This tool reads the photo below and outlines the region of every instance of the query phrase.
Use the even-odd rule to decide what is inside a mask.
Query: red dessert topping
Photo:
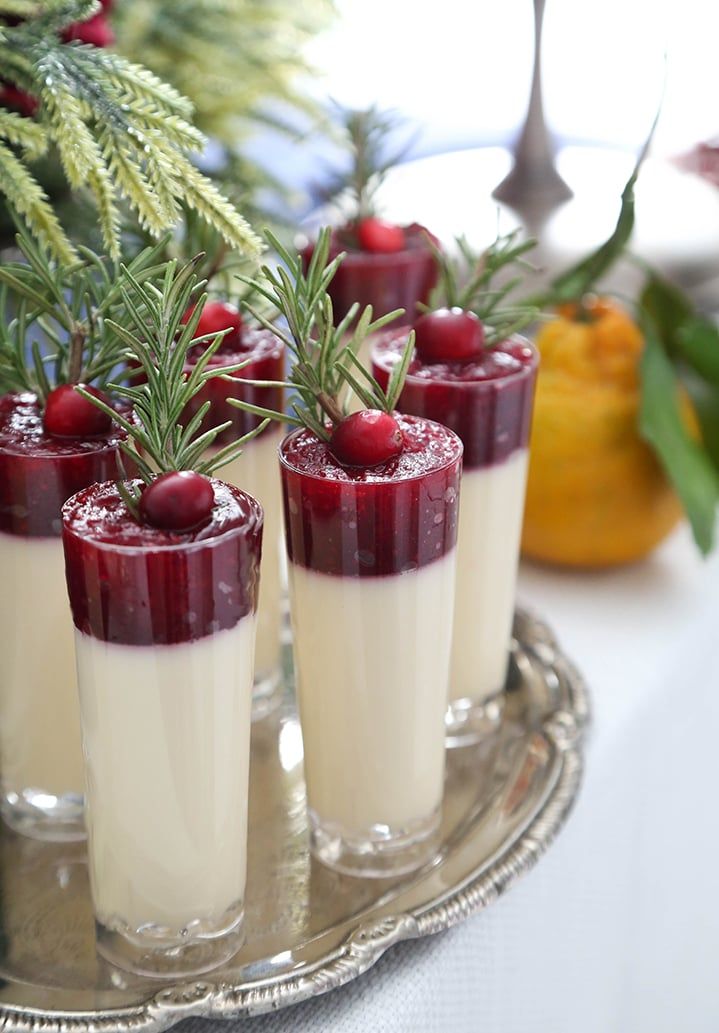
[[[417,352],[413,358],[398,405],[400,411],[435,420],[454,430],[464,442],[464,469],[488,466],[502,461],[518,448],[526,447],[529,436],[537,358],[537,353],[526,341],[518,337],[485,349],[473,360],[462,362],[425,363]],[[382,388],[386,388],[394,365],[402,359],[408,327],[380,335],[373,350],[373,374]]]
[[[342,465],[356,467],[372,467],[384,463],[400,454],[403,444],[403,436],[397,421],[388,413],[377,410],[362,410],[347,417],[334,428],[330,443],[330,448],[334,456]]]
[[[337,576],[380,576],[409,572],[443,557],[456,543],[459,482],[462,446],[455,434],[434,422],[398,414],[396,418],[403,436],[403,448],[399,454],[380,465],[369,468],[342,466],[327,445],[306,429],[290,433],[280,448],[288,554],[291,561],[316,571]]]
[[[363,307],[371,303],[375,317],[403,308],[410,319],[414,316],[418,302],[426,303],[430,292],[437,280],[437,264],[428,240],[428,231],[421,225],[414,223],[400,228],[405,236],[402,250],[384,253],[356,250],[356,236],[347,228],[333,231],[330,249],[330,259],[342,252],[347,253],[328,288],[336,318],[342,319],[355,301]],[[302,252],[303,265],[307,269],[315,247],[310,244]],[[401,323],[403,317],[398,317],[397,323]]]
[[[115,481],[95,484],[72,497],[63,508],[63,536],[69,596],[75,625],[81,632],[109,642],[140,646],[182,643],[234,627],[243,616],[256,610],[257,605],[263,521],[262,507],[250,495],[214,478],[210,481],[215,503],[208,522],[194,531],[179,533],[137,523],[120,497]]]
[[[210,334],[215,335],[223,331],[227,330],[221,345],[221,350],[225,351],[237,347],[243,347],[242,334],[242,316],[236,307],[228,303],[217,301],[208,301],[205,305],[201,315],[196,332],[197,337]],[[186,312],[182,322],[187,322],[196,308],[193,304]]]
[[[44,411],[43,422],[46,433],[58,438],[85,439],[103,436],[109,433],[112,427],[112,419],[75,390],[76,385],[64,384],[55,388],[48,394]],[[109,397],[96,388],[82,384],[77,385],[108,405],[111,405]]]
[[[125,437],[125,432],[113,425],[106,436],[83,439],[53,437],[45,432],[39,405],[33,393],[6,395],[0,398],[0,531],[22,536],[43,537],[58,536],[61,530],[60,508],[70,496],[91,484],[119,476],[118,456],[119,444]]]
[[[393,253],[403,250],[405,246],[405,233],[401,226],[373,217],[369,217],[360,221],[357,225],[357,239],[361,249],[368,252],[386,254]]]
[[[190,531],[209,520],[214,506],[214,493],[210,479],[192,471],[174,471],[165,473],[156,478],[142,493],[140,500],[140,514],[144,521],[152,526],[160,529],[181,532]]]
[[[481,356],[484,344],[484,330],[482,322],[474,313],[457,308],[444,308],[423,314],[414,324],[417,353],[424,363],[437,363],[472,360]]]

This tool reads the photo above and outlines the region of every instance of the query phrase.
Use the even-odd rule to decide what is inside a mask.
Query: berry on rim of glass
[[[142,491],[139,504],[140,515],[146,523],[156,528],[167,531],[182,532],[193,530],[208,520],[212,513],[214,505],[214,490],[211,482],[207,477],[193,471],[172,471],[160,475]]]
[[[366,468],[381,464],[399,455],[403,448],[403,435],[398,423],[389,413],[368,408],[352,414],[346,417],[334,428],[329,445],[331,452],[341,465]]]
[[[485,339],[484,328],[480,319],[472,312],[457,308],[442,308],[422,315],[415,321],[414,328],[416,336],[415,345],[418,356],[425,363],[439,363],[455,361],[468,361],[478,358],[482,353]]]
[[[223,331],[228,330],[221,344],[221,349],[240,347],[242,343],[242,327],[243,323],[241,313],[234,305],[221,301],[207,301],[201,314],[195,336],[201,336],[209,334],[217,334]],[[196,306],[192,305],[187,310],[182,322],[188,322]]]
[[[362,250],[374,253],[393,253],[403,250],[406,243],[404,229],[400,226],[375,217],[368,217],[361,220],[356,226],[357,240]]]
[[[43,425],[47,434],[58,438],[81,439],[98,437],[106,434],[111,430],[112,422],[111,417],[98,408],[76,391],[74,386],[79,386],[108,405],[112,404],[108,396],[96,388],[83,385],[63,384],[53,389],[47,396],[43,417]]]

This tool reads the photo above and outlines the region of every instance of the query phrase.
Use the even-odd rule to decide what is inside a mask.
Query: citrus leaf
[[[678,351],[681,356],[692,368],[711,384],[719,386],[719,328],[707,319],[696,317],[679,329],[677,339]]]
[[[719,500],[719,478],[705,449],[691,437],[683,421],[679,405],[679,383],[674,369],[653,326],[647,320],[645,327],[645,346],[641,365],[642,392],[639,422],[640,434],[651,445],[682,502],[691,525],[695,540],[701,552],[706,556],[713,546],[717,504]]]

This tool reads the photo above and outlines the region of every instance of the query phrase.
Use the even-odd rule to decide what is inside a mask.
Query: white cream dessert
[[[313,849],[322,862],[352,874],[377,875],[410,870],[427,859],[442,803],[445,752],[443,718],[447,707],[461,444],[453,433],[427,420],[374,413],[399,429],[400,450],[372,466],[343,465],[335,433],[330,447],[306,429],[290,434],[281,445],[281,459],[295,661]],[[373,418],[367,409],[342,421],[353,431],[353,422]]]
[[[84,744],[90,793],[86,818],[90,843],[90,873],[97,918],[108,929],[142,930],[151,915],[153,924],[174,934],[195,924],[201,915],[211,930],[233,922],[242,913],[246,870],[247,794],[249,763],[249,737],[235,734],[250,724],[254,617],[248,614],[235,627],[186,643],[145,647],[108,643],[76,630],[78,678],[81,689]],[[128,744],[133,760],[128,764]]]
[[[263,701],[275,693],[279,672],[281,644],[283,587],[280,557],[282,526],[282,509],[280,475],[278,465],[278,447],[283,435],[279,429],[269,429],[247,443],[242,455],[222,468],[223,480],[246,491],[261,503],[265,516],[261,573],[261,587],[258,606],[255,657],[255,716],[262,716],[264,711]]]
[[[113,430],[99,411],[76,415],[75,396],[69,398],[70,419],[66,419],[69,385],[63,385],[49,393],[50,430],[37,396],[26,392],[0,397],[0,569],[3,573],[3,589],[0,598],[0,776],[2,783],[1,811],[6,822],[18,832],[47,840],[84,839],[83,802],[84,782],[71,615],[68,608],[61,540],[61,506],[70,495],[95,481],[117,475],[118,444],[124,435]]]
[[[159,502],[170,508],[187,485],[189,504],[195,505],[194,485],[211,486],[208,518],[194,529],[174,532],[132,517],[114,483],[103,483],[76,495],[64,506],[63,538],[75,635],[87,782],[87,816],[91,885],[98,930],[98,950],[116,964],[150,974],[202,972],[234,954],[241,944],[246,866],[247,812],[253,661],[263,513],[255,499],[230,485],[186,472],[164,474],[142,492],[141,506],[151,492],[171,484],[172,492]]]
[[[483,344],[482,324],[472,313],[452,309],[428,313],[415,323],[418,344],[397,406],[401,411],[427,417],[452,428],[464,442],[464,454],[458,545],[458,564],[450,691],[451,704],[447,716],[448,745],[461,745],[476,740],[499,719],[508,666],[528,459],[528,442],[537,358],[535,349],[522,338],[513,337],[490,348]],[[388,381],[391,370],[400,357],[409,328],[378,336],[373,353],[373,373],[382,387]]]

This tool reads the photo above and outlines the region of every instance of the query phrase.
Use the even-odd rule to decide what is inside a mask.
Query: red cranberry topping
[[[414,324],[417,352],[424,363],[438,363],[452,361],[467,361],[478,358],[482,352],[484,344],[484,330],[482,322],[474,313],[457,308],[444,308],[423,314]]]
[[[140,500],[140,514],[145,522],[156,528],[169,531],[184,532],[191,530],[206,522],[211,516],[214,504],[214,494],[211,482],[207,477],[192,471],[172,471],[159,476],[143,491]]]
[[[400,454],[403,444],[403,436],[397,421],[388,413],[372,409],[353,413],[336,426],[331,437],[330,448],[334,456],[342,465],[367,468],[379,465]]]
[[[425,417],[443,424],[456,432],[464,444],[464,469],[485,467],[501,462],[517,449],[527,447],[529,436],[538,354],[524,338],[516,337],[483,351],[474,361],[431,363],[424,364],[417,352],[413,358],[397,407],[399,411]],[[379,334],[373,350],[372,372],[381,387],[386,389],[392,369],[401,358],[409,327]]]
[[[33,96],[11,85],[2,85],[0,88],[0,104],[18,112],[23,115],[33,117],[37,112],[39,105],[39,101]]]
[[[401,226],[373,217],[369,217],[360,221],[357,225],[357,239],[362,250],[373,253],[380,253],[385,254],[397,252],[403,250],[405,246],[405,233]]]
[[[182,417],[189,420],[208,399],[211,403],[211,407],[202,426],[203,430],[226,423],[231,426],[216,439],[216,445],[228,444],[257,427],[262,418],[229,405],[228,398],[238,398],[264,408],[279,411],[284,411],[283,388],[257,386],[246,381],[283,381],[285,377],[285,347],[283,342],[269,330],[244,327],[241,347],[222,349],[210,359],[209,368],[251,360],[248,365],[232,374],[232,380],[216,377],[207,381],[202,389],[191,401]],[[185,369],[189,375],[201,354],[192,348]],[[264,433],[272,433],[277,427],[272,422]]]
[[[112,46],[115,41],[115,37],[103,10],[86,21],[73,23],[63,30],[62,37],[65,42],[77,41],[100,48]]]
[[[70,603],[75,626],[83,633],[108,642],[142,646],[188,642],[234,627],[241,618],[257,609],[263,518],[262,509],[255,499],[234,487],[212,479],[215,502],[210,521],[197,530],[181,534],[138,523],[127,510],[114,481],[95,484],[73,496],[63,508],[63,538]]]
[[[224,335],[221,347],[223,351],[236,347],[242,347],[242,316],[236,307],[228,303],[219,301],[207,301],[201,314],[195,336],[201,336],[209,334],[215,335],[225,330],[230,331]],[[183,318],[183,322],[187,322],[194,311],[194,305],[188,309]]]
[[[42,415],[36,397],[29,393],[0,396],[0,531],[20,536],[37,537],[51,537],[60,535],[61,525],[60,511],[64,502],[75,493],[93,483],[119,477],[120,473],[118,462],[119,445],[126,434],[114,424],[107,435],[85,439],[57,438],[44,432]],[[129,459],[126,464],[130,473]]]
[[[403,227],[404,249],[391,253],[383,253],[356,250],[356,239],[350,227],[333,231],[330,247],[330,259],[342,252],[347,253],[328,288],[336,318],[342,319],[355,301],[363,308],[370,303],[376,317],[402,307],[411,321],[416,311],[418,302],[426,303],[437,280],[437,264],[427,239],[427,229],[416,223]],[[315,247],[310,244],[302,250],[303,265],[306,271]],[[400,316],[395,322],[401,324],[404,317]]]
[[[111,430],[112,424],[111,418],[76,391],[73,384],[63,384],[52,390],[46,400],[43,421],[45,432],[54,437],[76,439],[92,438],[105,435]],[[95,388],[80,384],[86,391],[107,404],[111,404],[107,395]]]
[[[407,573],[442,558],[455,546],[462,448],[457,436],[438,423],[410,416],[396,415],[405,443],[399,455],[374,468],[345,467],[338,463],[329,446],[307,430],[298,430],[285,437],[280,449],[288,556],[291,562],[325,574],[350,577],[373,577]]]

